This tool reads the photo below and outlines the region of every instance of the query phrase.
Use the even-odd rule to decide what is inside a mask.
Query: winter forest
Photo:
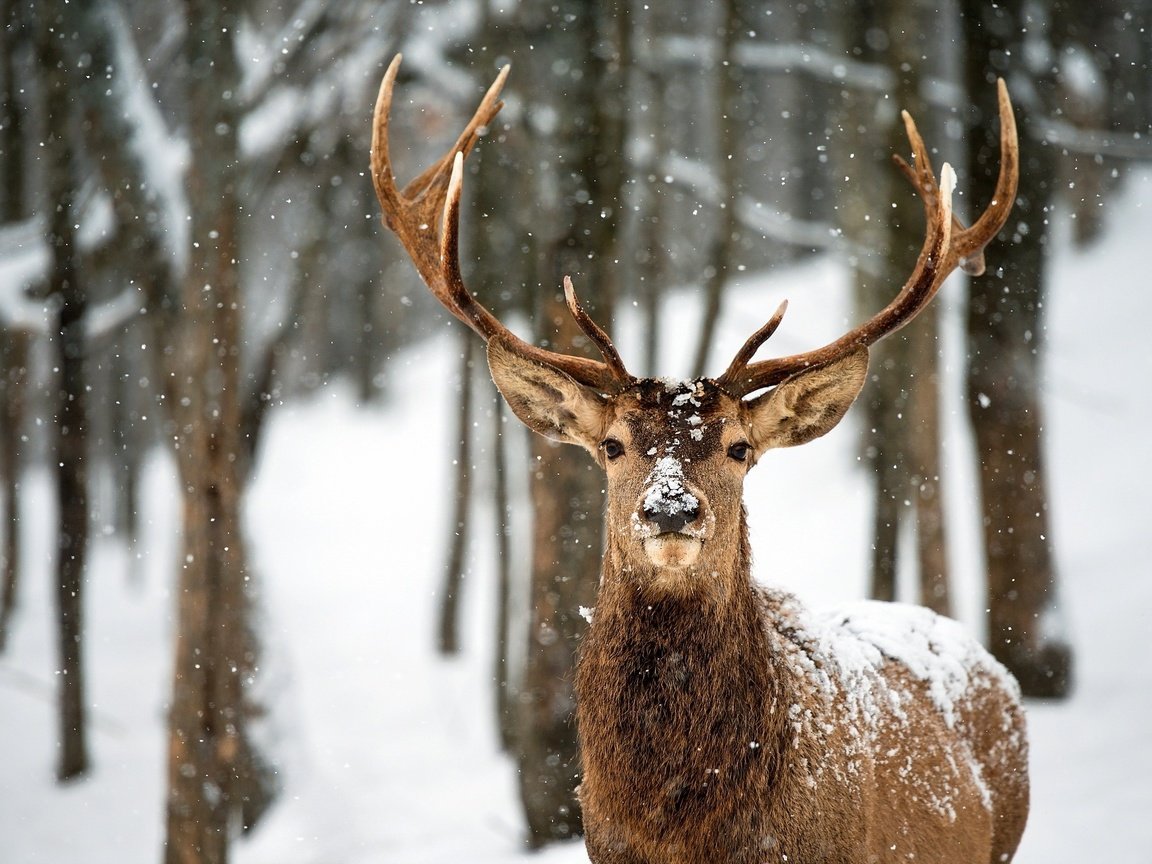
[[[769,452],[744,486],[756,580],[785,587],[816,608],[864,597],[920,604],[961,621],[1021,683],[1030,727],[1031,814],[1017,862],[1152,862],[1152,708],[1148,503],[1152,307],[1140,250],[1152,228],[1152,2],[982,0],[665,0],[282,0],[0,0],[0,862],[22,864],[73,862],[585,862],[573,688],[576,653],[596,607],[603,539],[604,475],[585,453],[529,433],[496,394],[480,339],[441,308],[382,219],[369,164],[377,89],[394,56],[402,53],[389,124],[393,170],[401,188],[449,150],[505,64],[504,104],[463,166],[461,265],[470,291],[525,341],[575,355],[596,353],[565,310],[565,276],[638,376],[715,376],[784,298],[790,311],[761,355],[811,351],[885,308],[914,269],[925,234],[924,206],[891,157],[912,158],[900,111],[914,117],[934,162],[956,168],[955,214],[967,225],[993,200],[1001,153],[996,79],[1005,80],[1019,129],[1020,183],[1008,224],[986,248],[984,276],[953,275],[914,323],[873,347],[865,388],[841,427],[808,447]]]

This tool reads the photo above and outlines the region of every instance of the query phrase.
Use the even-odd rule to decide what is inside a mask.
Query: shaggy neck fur
[[[679,574],[673,586],[645,560],[627,554],[623,543],[609,541],[598,605],[582,649],[577,672],[578,719],[585,773],[581,796],[585,809],[619,826],[619,840],[647,861],[672,854],[684,860],[706,860],[726,849],[718,860],[736,860],[765,851],[730,847],[764,835],[773,791],[783,767],[788,699],[786,677],[772,668],[778,654],[763,624],[763,597],[751,584],[746,523],[742,519],[737,542],[727,544],[733,559],[722,563],[706,554],[695,572]]]

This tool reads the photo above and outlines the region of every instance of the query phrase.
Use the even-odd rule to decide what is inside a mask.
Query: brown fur
[[[918,607],[871,603],[825,617],[811,615],[791,596],[753,584],[742,486],[747,471],[766,448],[804,443],[834,427],[859,390],[867,365],[862,350],[822,369],[803,372],[754,401],[739,400],[707,380],[679,385],[646,379],[617,396],[604,397],[550,369],[490,346],[492,374],[517,414],[538,432],[588,448],[608,474],[607,537],[600,594],[577,666],[577,717],[584,769],[581,793],[589,856],[597,864],[758,864],[766,862],[946,862],[991,864],[1012,859],[1028,810],[1027,751],[1018,688],[1003,668],[954,624]],[[654,530],[644,514],[663,464],[666,497],[697,502],[693,521],[668,541],[699,549],[688,566],[670,566],[645,545]],[[744,461],[732,457],[730,447],[744,441],[753,447]],[[608,459],[608,440],[619,444],[620,455]]]

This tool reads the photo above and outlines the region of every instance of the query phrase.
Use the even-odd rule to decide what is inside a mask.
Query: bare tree
[[[995,110],[987,95],[990,79],[1002,75],[1018,94],[1023,139],[1020,188],[1010,229],[989,248],[990,259],[1006,262],[989,277],[971,282],[967,323],[967,389],[969,414],[976,441],[982,510],[991,651],[1017,676],[1026,695],[1060,698],[1068,694],[1071,685],[1072,649],[1063,630],[1051,528],[1048,517],[1047,474],[1043,448],[1044,410],[1041,390],[1049,208],[1053,193],[1055,153],[1037,130],[1053,90],[1050,75],[1027,68],[1025,39],[1045,39],[1048,35],[1023,0],[991,6],[972,0],[962,3],[967,41],[965,76],[971,106],[965,135],[975,200],[990,194],[995,182],[995,142],[989,121]]]
[[[89,767],[83,650],[83,608],[89,529],[87,470],[87,390],[85,373],[87,288],[79,263],[77,190],[78,176],[70,133],[73,123],[68,68],[61,37],[62,13],[56,2],[45,2],[41,7],[36,38],[42,76],[43,116],[46,129],[46,185],[47,235],[49,254],[48,291],[55,314],[51,329],[58,377],[52,409],[55,415],[54,455],[58,512],[56,571],[57,646],[59,659],[59,755],[56,777],[65,781],[85,774]]]
[[[251,591],[241,510],[250,444],[244,440],[240,284],[238,104],[233,97],[239,86],[235,41],[239,10],[231,3],[187,0],[188,126],[191,156],[186,182],[191,218],[189,266],[183,282],[176,365],[169,381],[183,499],[183,553],[177,593],[177,643],[169,728],[168,800],[165,856],[168,862],[225,862],[233,825],[253,825],[269,802],[269,779],[246,730],[252,715],[245,684],[255,672],[256,650],[249,615]]]
[[[739,69],[735,61],[734,48],[742,30],[736,0],[725,0],[720,5],[720,19],[716,27],[719,42],[712,72],[716,88],[712,106],[715,115],[711,118],[717,137],[713,161],[718,182],[715,236],[711,239],[704,274],[704,315],[691,372],[693,377],[704,377],[720,314],[724,291],[729,281],[732,257],[738,245],[737,189],[742,161],[739,157],[736,110],[738,105]]]
[[[0,323],[0,472],[0,499],[3,505],[3,521],[0,526],[0,652],[4,651],[17,603],[20,579],[21,533],[23,522],[23,501],[20,491],[20,478],[24,461],[22,438],[26,400],[25,396],[30,335],[18,326]],[[19,44],[27,39],[23,21],[11,2],[4,0],[0,5],[0,225],[7,225],[27,217],[28,203],[25,188],[25,157],[23,112],[18,96],[22,88],[16,55]]]
[[[930,307],[901,333],[877,346],[873,356],[873,371],[862,395],[865,411],[862,436],[865,459],[871,470],[873,513],[870,596],[894,601],[901,535],[914,538],[919,586],[917,601],[943,614],[951,614],[946,548],[939,432],[938,320],[936,307]],[[859,306],[873,307],[916,259],[922,217],[908,186],[887,164],[887,154],[904,150],[903,131],[898,108],[930,120],[931,112],[921,92],[925,61],[935,30],[921,25],[929,12],[914,0],[891,3],[859,3],[846,14],[851,52],[859,62],[870,65],[887,82],[882,93],[859,87],[850,92],[845,111],[849,151],[842,156],[843,173],[872,174],[866,198],[851,192],[843,207]]]
[[[456,654],[459,650],[459,604],[467,567],[466,557],[469,533],[469,507],[472,497],[472,467],[474,401],[474,363],[478,356],[472,334],[462,329],[458,370],[459,393],[457,402],[455,467],[448,549],[442,590],[438,634],[438,648],[442,654]]]
[[[602,321],[612,318],[611,251],[618,219],[622,163],[622,78],[610,4],[565,0],[560,4],[524,3],[526,20],[540,28],[532,36],[548,42],[549,50],[524,57],[523,81],[550,79],[555,123],[548,132],[538,131],[539,162],[549,167],[537,194],[541,210],[555,214],[537,237],[539,292],[534,303],[538,337],[560,350],[586,349],[588,341],[569,316],[559,286],[567,274],[584,286]],[[601,546],[602,482],[591,466],[569,458],[556,443],[533,436],[531,490],[534,516],[528,647],[520,699],[523,712],[518,735],[520,792],[533,847],[581,833],[582,823],[576,792],[579,769],[572,686],[576,647],[586,625],[578,609],[593,606]],[[568,73],[555,75],[555,61],[563,62]]]

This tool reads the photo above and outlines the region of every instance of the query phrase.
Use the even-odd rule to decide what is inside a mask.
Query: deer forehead
[[[626,435],[633,453],[653,458],[675,457],[686,463],[702,461],[721,452],[731,441],[744,435],[740,400],[725,393],[710,380],[674,381],[659,379],[643,379],[617,398],[616,417],[609,430]]]

